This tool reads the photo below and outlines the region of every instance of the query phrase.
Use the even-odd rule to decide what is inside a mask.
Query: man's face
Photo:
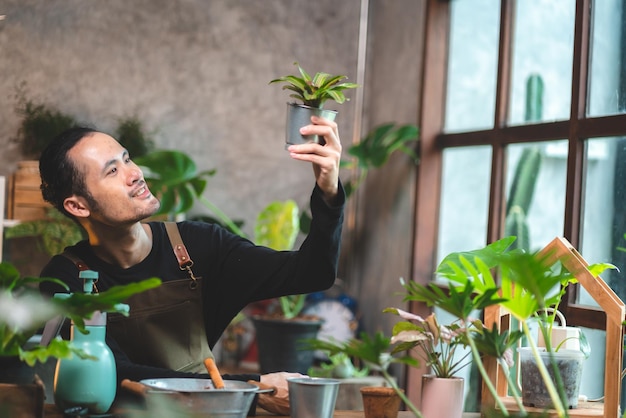
[[[82,198],[89,211],[89,215],[92,220],[101,222],[106,224],[131,223],[144,219],[157,211],[160,204],[156,197],[151,194],[144,180],[142,171],[130,158],[127,151],[114,139],[108,135],[101,133],[96,133],[81,139],[69,152],[69,157],[75,164],[79,172],[83,174],[86,188],[90,195],[89,199]]]

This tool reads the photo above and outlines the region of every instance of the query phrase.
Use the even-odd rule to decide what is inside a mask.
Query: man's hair
[[[68,217],[73,218],[64,208],[64,200],[73,194],[84,197],[90,202],[94,200],[86,188],[83,174],[69,157],[67,153],[83,138],[100,132],[92,128],[81,126],[75,126],[57,135],[41,154],[39,165],[41,180],[41,189],[44,200],[50,203],[57,209]]]

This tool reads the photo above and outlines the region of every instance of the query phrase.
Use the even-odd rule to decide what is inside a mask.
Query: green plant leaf
[[[216,170],[209,170],[198,173],[196,164],[188,155],[180,151],[168,150],[158,150],[134,160],[137,164],[142,167],[146,181],[150,189],[161,200],[161,206],[157,214],[166,214],[173,215],[186,212],[192,207],[194,202],[203,192],[207,183],[207,178],[215,174]]]
[[[316,73],[313,78],[296,62],[294,62],[298,69],[300,76],[292,75],[283,76],[270,81],[269,84],[278,83],[285,83],[281,89],[295,92],[289,96],[300,101],[305,105],[321,109],[327,100],[333,100],[339,104],[343,103],[347,100],[342,90],[357,88],[359,86],[354,83],[342,83],[340,82],[348,77],[341,75],[333,75],[323,72]]]
[[[292,250],[299,231],[299,210],[297,204],[292,200],[270,202],[258,215],[254,230],[255,238],[254,240],[257,245],[262,245],[277,250]]]

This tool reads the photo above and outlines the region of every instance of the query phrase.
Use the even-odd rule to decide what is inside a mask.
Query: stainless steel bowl
[[[159,379],[147,379],[139,381],[148,388],[145,392],[146,405],[152,417],[166,417],[180,416],[184,411],[194,414],[209,418],[245,418],[257,393],[271,392],[273,389],[260,389],[254,384],[240,381],[224,380],[225,387],[221,389],[214,388],[211,380],[190,378],[161,378]]]

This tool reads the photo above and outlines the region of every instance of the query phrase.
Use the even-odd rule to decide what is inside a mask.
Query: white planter
[[[518,351],[520,355],[520,361],[522,396],[522,401],[525,406],[541,408],[552,408],[553,404],[542,377],[539,372],[536,362],[529,347],[519,347]],[[553,354],[563,383],[568,403],[565,408],[576,408],[578,404],[578,398],[584,358],[584,354],[580,351],[563,349]],[[540,357],[554,383],[555,375],[551,366],[548,352],[540,348]]]
[[[439,378],[432,375],[424,375],[422,381],[421,412],[425,418],[462,418],[464,399],[464,379],[459,377],[447,378]]]

